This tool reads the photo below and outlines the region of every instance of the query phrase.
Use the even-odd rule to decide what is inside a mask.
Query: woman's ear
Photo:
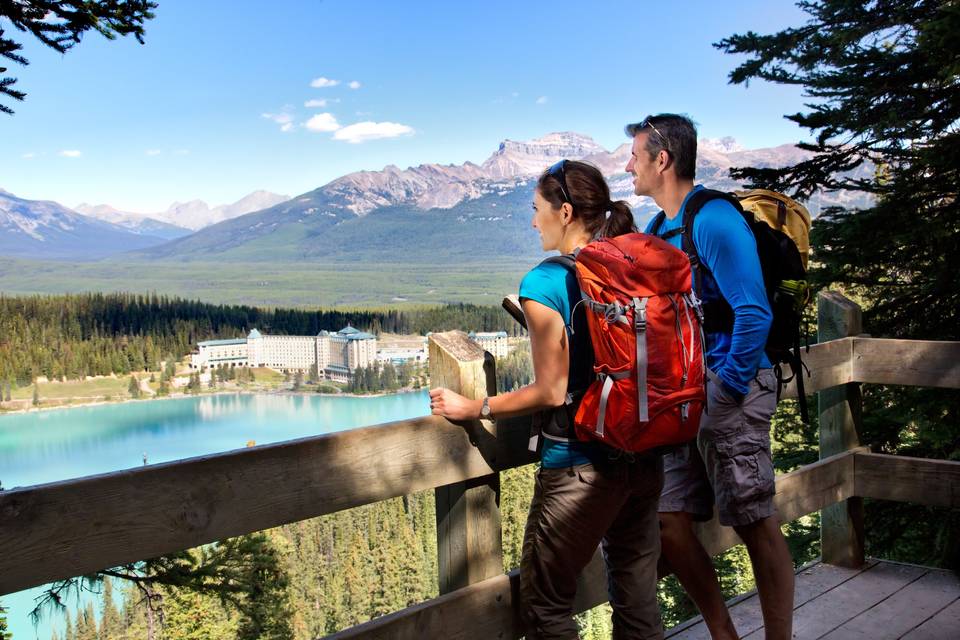
[[[561,206],[560,213],[561,211],[561,220],[564,225],[565,226],[571,223],[573,218],[573,209],[571,204],[565,201]]]

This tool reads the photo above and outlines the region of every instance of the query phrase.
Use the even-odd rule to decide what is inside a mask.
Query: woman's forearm
[[[496,419],[528,414],[563,405],[566,397],[565,386],[561,388],[535,382],[514,391],[488,398],[492,417]],[[479,408],[481,401],[477,401],[479,414]]]

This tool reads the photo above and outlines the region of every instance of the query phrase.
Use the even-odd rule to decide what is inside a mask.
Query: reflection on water
[[[230,394],[165,400],[145,401],[0,416],[0,481],[6,489],[118,470],[141,465],[145,454],[150,463],[169,461],[244,447],[249,440],[264,444],[426,415],[429,403],[426,392],[364,398],[324,396]]]

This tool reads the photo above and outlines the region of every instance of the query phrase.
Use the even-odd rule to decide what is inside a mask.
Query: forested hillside
[[[440,306],[408,311],[391,310],[369,311],[266,309],[249,306],[216,305],[166,296],[123,294],[83,294],[79,295],[11,297],[0,295],[0,382],[27,385],[38,376],[74,379],[89,375],[124,374],[145,369],[158,370],[161,360],[181,358],[190,352],[200,340],[244,336],[254,327],[267,334],[315,335],[321,330],[338,330],[349,324],[365,331],[415,334],[454,329],[482,331],[505,330],[516,336],[518,325],[499,308],[461,304]]]

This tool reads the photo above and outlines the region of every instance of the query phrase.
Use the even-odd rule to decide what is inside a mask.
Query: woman
[[[486,416],[500,418],[535,413],[534,424],[541,428],[541,461],[525,532],[521,562],[521,608],[529,639],[578,638],[572,611],[577,577],[602,541],[609,579],[610,600],[613,607],[614,639],[661,638],[662,632],[656,596],[656,564],[660,549],[656,509],[662,481],[660,456],[624,453],[597,442],[578,442],[572,428],[578,398],[593,379],[591,348],[575,272],[562,262],[549,259],[531,270],[522,280],[519,293],[530,336],[535,382],[516,391],[480,400],[468,399],[447,389],[430,390],[432,413],[460,421]],[[563,160],[541,174],[535,190],[533,226],[539,231],[543,250],[571,254],[597,237],[618,235],[636,230],[630,208],[624,201],[611,202],[609,189],[599,170],[587,163]]]

